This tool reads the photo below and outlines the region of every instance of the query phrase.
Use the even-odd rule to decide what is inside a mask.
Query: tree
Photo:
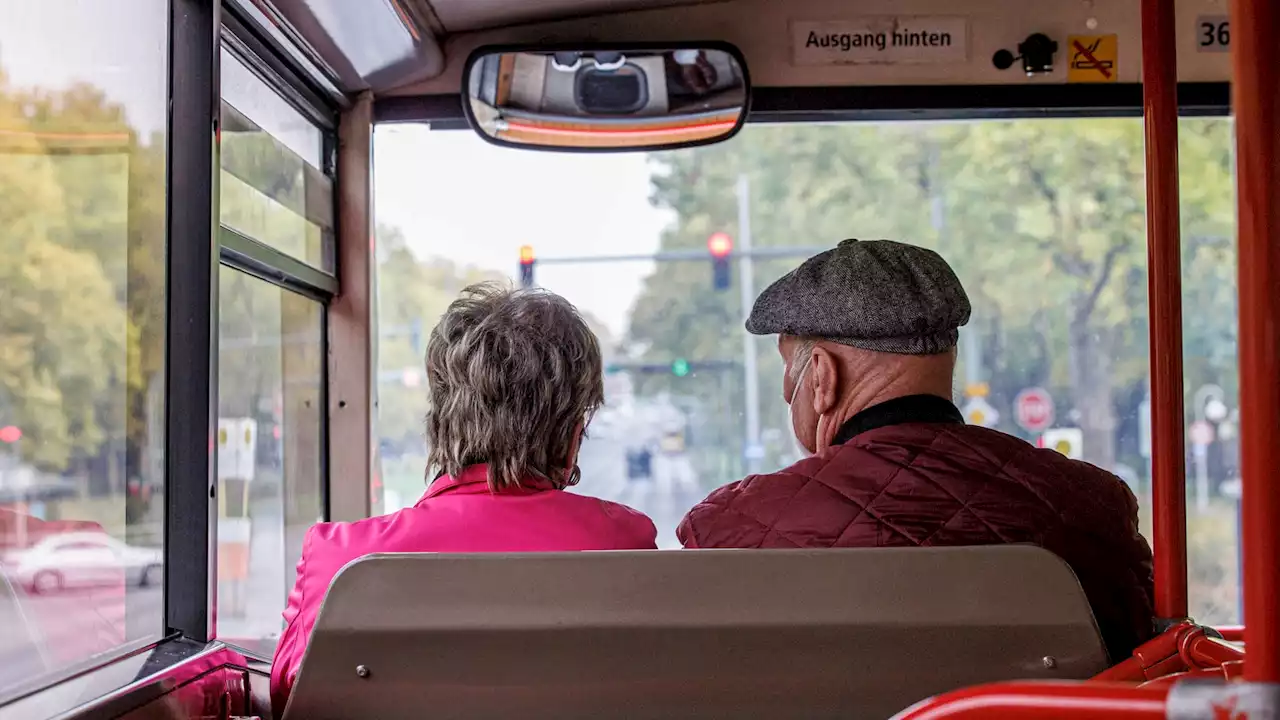
[[[99,454],[111,442],[124,440],[126,398],[140,383],[129,371],[141,365],[138,330],[128,313],[127,237],[127,193],[132,137],[113,120],[102,120],[113,113],[88,86],[77,86],[57,96],[14,89],[0,72],[0,129],[6,130],[0,154],[0,250],[6,259],[0,270],[0,414],[24,429],[23,459],[51,471],[65,471],[76,458],[89,459]],[[95,127],[103,132],[85,133],[84,127]]]
[[[427,400],[423,362],[427,339],[439,318],[466,285],[488,280],[509,281],[500,274],[475,268],[461,268],[442,258],[419,259],[409,247],[407,239],[399,228],[381,225],[378,229],[378,353],[379,383],[378,436],[400,454],[424,455],[423,436]]]
[[[701,247],[712,231],[736,229],[735,178],[744,173],[750,180],[754,245],[832,245],[846,237],[899,239],[937,249],[955,266],[975,306],[974,320],[963,341],[980,345],[978,375],[992,384],[992,401],[1005,410],[1003,428],[1015,432],[1010,405],[1015,393],[1032,384],[1053,389],[1064,422],[1076,422],[1085,432],[1085,456],[1102,466],[1114,467],[1122,450],[1136,464],[1134,428],[1147,372],[1142,127],[1135,119],[1101,119],[932,124],[749,127],[734,143],[654,156],[653,203],[674,211],[677,219],[661,238],[664,249]],[[1184,121],[1184,177],[1197,179],[1182,201],[1188,234],[1203,233],[1206,238],[1186,244],[1197,271],[1183,276],[1188,297],[1199,301],[1187,346],[1198,378],[1232,376],[1234,350],[1224,344],[1235,316],[1223,280],[1230,275],[1231,191],[1226,121]],[[691,263],[661,267],[649,278],[631,316],[628,347],[636,355],[659,363],[674,357],[739,357],[742,309],[733,293],[713,293],[704,268]],[[673,378],[651,377],[640,385],[642,392],[691,392],[710,404],[723,389],[709,383],[677,385]],[[762,394],[763,422],[787,434],[785,406],[772,381]],[[765,343],[756,344],[763,378],[780,377],[780,359]],[[797,261],[757,263],[758,289],[795,265]],[[741,414],[722,421],[741,425]],[[783,460],[780,446],[771,461]]]

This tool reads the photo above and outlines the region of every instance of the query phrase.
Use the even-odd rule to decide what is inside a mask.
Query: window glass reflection
[[[136,642],[159,637],[163,631],[163,468],[165,288],[165,139],[168,7],[161,0],[141,0],[124,7],[70,0],[0,4],[0,699]]]
[[[324,173],[322,132],[228,51],[222,52],[220,223],[322,270],[333,270],[333,181]]]
[[[268,653],[282,628],[281,611],[293,582],[304,531],[322,516],[322,305],[225,266],[220,270],[219,335],[219,390],[217,448],[218,480],[218,585],[217,608],[218,637]]]

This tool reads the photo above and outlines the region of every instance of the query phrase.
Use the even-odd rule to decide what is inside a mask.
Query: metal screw
[[[1042,660],[1043,666],[1047,669],[1055,669],[1057,666],[1057,662],[1055,658],[1051,656],[1045,656]]]
[[[371,675],[369,668],[364,665],[358,665],[356,668],[356,673],[358,677],[363,678],[367,678]]]

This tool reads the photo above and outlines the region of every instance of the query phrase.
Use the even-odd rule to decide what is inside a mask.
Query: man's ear
[[[839,373],[839,366],[836,356],[825,348],[818,346],[813,349],[812,367],[809,380],[813,390],[813,408],[816,414],[820,416],[832,411],[838,400],[841,379]]]

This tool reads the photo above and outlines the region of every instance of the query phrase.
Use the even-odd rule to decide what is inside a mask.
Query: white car
[[[140,586],[159,585],[162,580],[163,554],[160,549],[130,546],[106,534],[97,532],[71,532],[48,536],[28,549],[10,555],[10,572],[16,581],[37,593],[50,593],[66,588],[116,584],[123,579],[126,584]]]

